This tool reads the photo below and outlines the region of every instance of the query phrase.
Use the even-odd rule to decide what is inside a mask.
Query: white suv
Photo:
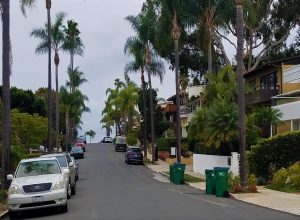
[[[7,179],[12,181],[8,191],[8,198],[7,200],[10,218],[16,217],[21,211],[41,208],[54,207],[58,207],[65,212],[68,210],[67,199],[68,190],[70,190],[68,183],[65,178],[65,175],[68,175],[68,171],[61,168],[56,158],[52,157],[50,158],[39,158],[25,159],[21,160],[14,175],[7,175]]]
[[[68,175],[66,176],[71,188],[71,192],[68,192],[68,199],[71,198],[71,194],[74,195],[76,194],[76,168],[74,163],[72,160],[70,155],[66,153],[58,153],[54,154],[48,154],[40,156],[42,158],[54,157],[58,160],[59,164],[64,170],[68,170]]]

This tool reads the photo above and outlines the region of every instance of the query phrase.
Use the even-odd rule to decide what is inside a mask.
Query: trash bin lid
[[[229,170],[229,167],[214,167],[214,170]]]

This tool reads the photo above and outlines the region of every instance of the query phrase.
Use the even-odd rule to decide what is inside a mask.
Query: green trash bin
[[[209,169],[205,169],[206,179],[206,194],[210,195],[214,195],[215,193],[216,182],[216,178],[215,175],[214,170]]]
[[[171,164],[169,166],[169,174],[170,182],[174,182],[174,166],[175,165]]]
[[[225,197],[228,191],[228,169],[230,168],[224,167],[214,167],[214,171],[216,179],[216,196],[219,197]]]
[[[184,178],[185,168],[185,164],[179,163],[174,163],[173,166],[173,180],[172,182],[177,185],[184,184]]]

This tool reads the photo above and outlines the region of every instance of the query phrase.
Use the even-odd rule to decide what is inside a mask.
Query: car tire
[[[68,212],[68,203],[65,204],[65,205],[59,208],[59,212],[64,213]]]
[[[70,181],[68,184],[67,195],[67,199],[70,199],[72,194],[72,191]]]
[[[79,178],[77,174],[75,177],[75,181],[78,181]]]
[[[75,182],[71,189],[71,193],[72,195],[76,195],[76,182]]]
[[[10,220],[14,219],[18,219],[19,216],[20,218],[21,213],[19,212],[13,212],[9,211],[8,213],[9,219],[12,219]]]

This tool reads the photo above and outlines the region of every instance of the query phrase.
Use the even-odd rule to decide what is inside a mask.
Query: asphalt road
[[[80,166],[80,174],[77,186],[77,194],[69,200],[69,209],[68,213],[59,213],[54,209],[28,212],[21,216],[22,219],[61,220],[88,220],[92,219],[111,220],[154,220],[158,219],[167,220],[207,220],[233,220],[237,219],[262,220],[280,220],[299,219],[299,217],[244,203],[235,200],[206,195],[201,191],[195,189],[184,185],[177,186],[169,183],[167,179],[162,176],[155,174],[145,166],[139,165],[128,165],[124,163],[124,153],[120,152],[115,152],[112,144],[88,144],[84,160],[79,160]]]

